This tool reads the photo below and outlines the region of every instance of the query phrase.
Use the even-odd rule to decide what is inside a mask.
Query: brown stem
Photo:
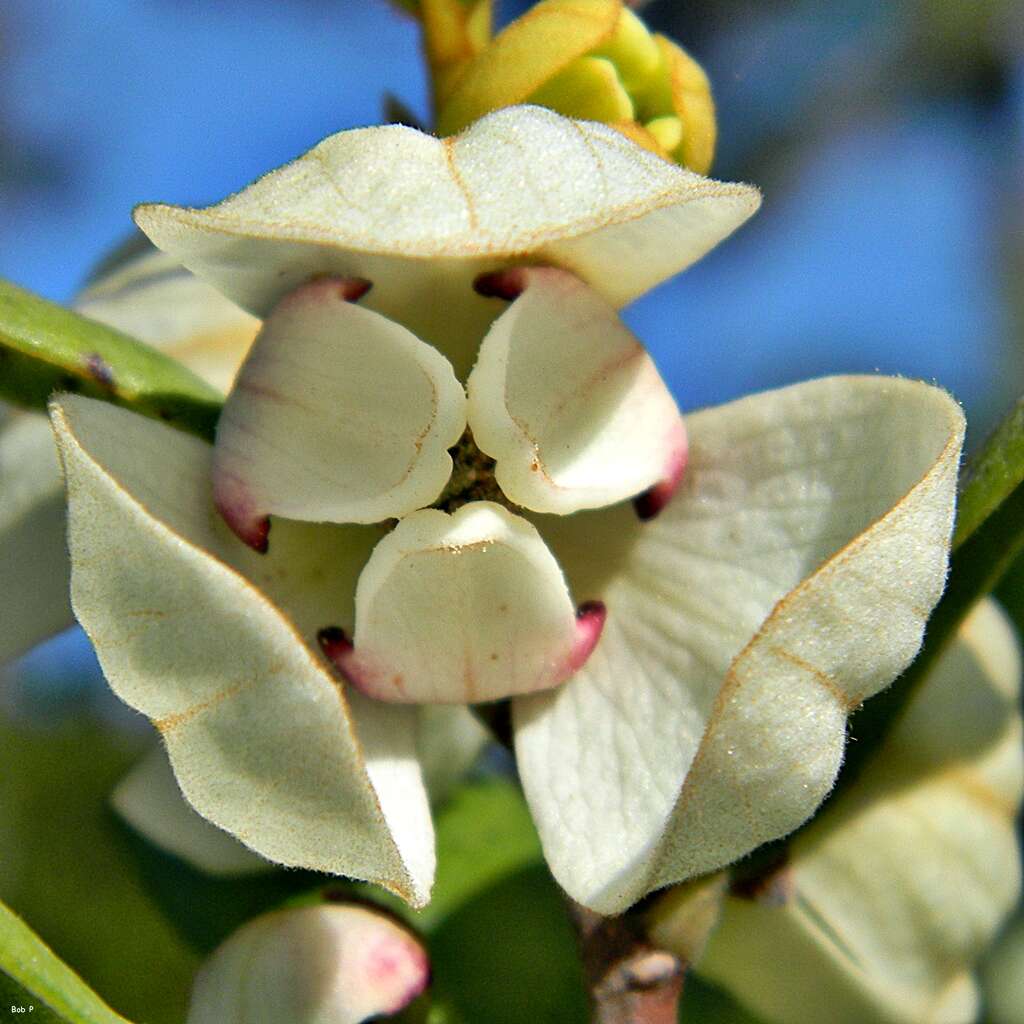
[[[636,922],[628,916],[606,918],[571,902],[570,909],[579,937],[583,962],[593,1005],[592,1024],[676,1024],[685,971],[684,965],[673,954],[653,948]]]

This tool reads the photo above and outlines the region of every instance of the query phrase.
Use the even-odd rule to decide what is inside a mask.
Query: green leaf
[[[3,751],[3,770],[0,777],[0,899],[27,921],[64,962],[119,1012],[151,1024],[182,1024],[198,958],[183,944],[142,887],[140,874],[123,841],[122,828],[107,804],[110,793],[137,755],[136,747],[108,724],[100,725],[79,714],[78,721],[47,729],[0,720],[0,747]]]
[[[524,869],[481,891],[445,919],[428,941],[436,996],[459,1010],[466,1021],[486,1021],[491,1024],[583,1024],[588,1020],[586,988],[574,933],[567,914],[563,897],[544,864]]]
[[[35,999],[52,1010],[57,1020],[69,1024],[126,1024],[126,1019],[115,1013],[65,964],[57,957],[27,925],[0,902],[0,968],[33,999],[27,1005],[21,1001],[9,1003],[6,1008],[13,1013],[13,1006],[25,1006],[25,1017],[35,1019]]]
[[[436,929],[449,915],[498,882],[526,868],[544,864],[541,848],[529,811],[518,787],[501,778],[464,785],[438,814],[436,820],[438,864],[435,886],[430,905],[412,915],[413,922],[420,929],[428,933]]]
[[[996,429],[979,452],[970,461],[965,470],[958,505],[958,515],[953,544],[957,549],[973,534],[1024,481],[1024,399],[1021,399]]]
[[[35,996],[21,985],[5,974],[0,971],[0,1014],[12,1007],[20,1008],[12,1013],[11,1019],[16,1020],[14,1013],[19,1013],[21,1007],[26,1007],[25,1019],[33,1024],[62,1024],[62,1019],[43,1003],[39,1002]]]
[[[726,991],[696,975],[691,972],[686,976],[678,1017],[679,1024],[766,1024],[766,1022],[750,1013],[732,998]]]
[[[439,928],[446,918],[495,884],[524,869],[544,863],[538,836],[521,792],[511,781],[500,778],[489,778],[460,786],[435,814],[437,869],[430,902],[425,908],[415,912],[401,899],[372,884],[339,879],[290,900],[292,906],[328,899],[362,899],[384,907],[405,921],[418,933],[429,936]]]
[[[464,785],[436,816],[438,868],[431,904],[419,912],[404,911],[407,921],[427,939],[434,979],[428,1024],[455,1024],[485,1020],[492,1024],[557,1024],[583,1023],[587,1018],[585,988],[574,933],[566,913],[564,899],[547,870],[533,822],[519,788],[505,779],[491,779]]]
[[[204,955],[210,953],[235,930],[252,918],[285,902],[297,892],[308,892],[311,886],[325,884],[326,876],[302,870],[285,870],[239,877],[219,877],[204,873],[176,857],[159,849],[128,826],[117,823],[125,851],[138,870],[143,887],[166,918],[191,948]]]
[[[54,391],[71,391],[110,401],[204,438],[211,439],[224,397],[178,361],[114,329],[48,301],[9,282],[0,280],[0,397],[27,407],[44,409]]]

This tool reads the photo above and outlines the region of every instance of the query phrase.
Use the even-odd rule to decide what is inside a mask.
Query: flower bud
[[[355,1024],[373,1017],[398,1013],[423,991],[430,975],[426,954],[412,935],[381,913],[353,905],[317,905],[268,913],[248,922],[221,945],[200,970],[195,983],[187,1024],[222,1024],[226,1021],[243,1021],[247,1024]]]
[[[618,0],[545,0],[510,25],[438,91],[438,130],[442,135],[454,134],[489,111],[521,103],[536,103],[572,117],[609,123],[646,148],[702,174],[710,169],[715,143],[715,117],[708,79],[698,64],[678,46],[663,36],[651,34],[641,20]]]
[[[466,66],[491,40],[493,0],[419,0],[417,13],[423,25],[424,48],[430,68],[437,104],[450,91],[450,87]]]

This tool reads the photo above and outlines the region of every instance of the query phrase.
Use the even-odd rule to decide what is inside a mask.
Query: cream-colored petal
[[[307,641],[325,616],[351,623],[353,583],[377,537],[374,529],[317,527],[280,521],[269,556],[253,554],[230,535],[214,510],[209,478],[212,449],[200,441],[103,403],[67,396],[54,406],[53,416],[68,485],[73,604],[113,688],[125,701],[150,716],[161,731],[180,787],[195,810],[272,861],[378,881],[418,906],[426,901],[432,878],[433,842],[425,791],[415,761],[415,716],[396,714],[384,722],[368,719],[363,736],[360,709],[352,708]]]
[[[423,991],[429,980],[429,966],[425,951],[410,933],[384,914],[360,906],[327,904],[275,911],[252,920],[230,936],[205,963],[196,978],[187,1024],[355,1024],[398,1012]]]
[[[43,416],[0,408],[0,664],[21,654],[39,642],[75,623],[68,596],[69,576],[65,540],[66,526],[63,489],[50,426]]]
[[[587,608],[577,617],[559,567],[531,524],[492,502],[470,502],[451,515],[429,508],[405,518],[375,549],[357,584],[354,647],[342,633],[327,636],[324,647],[348,680],[365,694],[378,700],[402,703],[461,703],[485,701],[557,686],[586,659],[600,632],[603,612]]]
[[[457,442],[465,427],[465,393],[446,359],[401,326],[353,303],[364,283],[322,277],[290,293],[272,310],[243,366],[218,422],[213,468],[215,501],[228,523],[242,538],[263,537],[268,513],[309,521],[372,523],[406,515],[436,500],[451,475],[452,461],[446,450]]]
[[[163,747],[157,743],[121,781],[111,795],[111,803],[123,819],[153,844],[209,874],[229,876],[258,872],[271,866],[268,862],[195,812],[182,795]]]
[[[555,876],[576,900],[604,913],[618,912],[652,889],[714,869],[795,828],[812,813],[831,786],[841,758],[848,711],[893,680],[918,650],[925,620],[943,588],[964,417],[947,394],[924,384],[890,378],[848,377],[825,379],[752,397],[687,417],[691,456],[681,486],[659,519],[640,524],[628,508],[537,521],[576,593],[604,601],[609,612],[604,634],[588,663],[558,691],[516,701],[516,749],[524,786]]]
[[[133,260],[89,287],[77,299],[75,306],[78,311],[173,355],[210,383],[226,392],[259,328],[259,321],[226,298],[212,286],[191,274],[165,253],[151,252]]]
[[[329,137],[302,157],[215,206],[202,210],[152,204],[136,209],[136,222],[159,247],[256,315],[264,316],[282,296],[317,273],[369,279],[375,286],[366,303],[447,352],[460,375],[470,368],[474,349],[498,304],[470,296],[471,281],[480,273],[513,262],[549,263],[571,270],[619,307],[693,262],[743,223],[759,206],[759,192],[750,186],[715,182],[668,163],[601,124],[571,121],[540,107],[514,107],[488,114],[457,138],[440,140],[399,125],[348,131]],[[452,326],[453,310],[466,322]]]
[[[598,508],[632,497],[666,480],[672,488],[680,478],[686,459],[686,434],[677,406],[646,350],[603,299],[572,275],[552,268],[519,268],[482,282],[488,288],[500,287],[514,301],[486,335],[475,367],[467,383],[469,423],[477,446],[496,461],[495,478],[509,500],[534,511],[567,514],[586,508]]]
[[[1020,854],[1013,825],[1024,785],[1024,760],[1019,703],[1020,657],[1012,626],[993,602],[985,602],[970,615],[956,642],[934,667],[893,732],[863,775],[792,843],[786,875],[791,898],[779,907],[731,897],[699,969],[770,1021],[792,1024],[819,1018],[846,1024],[976,1020],[978,993],[969,972],[1020,895]],[[772,949],[770,960],[757,951]]]

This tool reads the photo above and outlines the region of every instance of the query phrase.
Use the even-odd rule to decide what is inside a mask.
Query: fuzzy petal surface
[[[162,734],[181,791],[199,813],[272,861],[377,881],[417,906],[426,902],[433,875],[433,835],[415,748],[415,715],[398,709],[384,721],[374,708],[353,707],[309,642],[326,615],[351,623],[353,585],[377,537],[374,530],[278,523],[274,549],[267,557],[252,553],[231,536],[214,509],[210,483],[211,448],[200,441],[103,403],[65,395],[52,409],[68,490],[73,604],[115,693],[151,718]]]
[[[571,269],[618,308],[695,261],[753,214],[761,201],[757,189],[746,185],[720,183],[674,166],[599,123],[572,121],[541,107],[513,107],[489,114],[456,138],[439,139],[400,125],[347,131],[329,137],[305,155],[213,207],[198,210],[151,203],[136,209],[136,222],[158,246],[257,316],[265,316],[281,297],[316,274],[366,278],[375,285],[365,304],[400,322],[449,356],[461,378],[472,366],[475,348],[500,306],[470,293],[478,273],[526,261]]]
[[[111,804],[120,816],[151,843],[209,874],[230,877],[264,870],[272,866],[237,840],[199,815],[182,796],[164,749],[157,743],[125,776],[111,795]]]
[[[576,592],[606,603],[605,632],[587,664],[559,690],[515,702],[516,750],[524,787],[556,878],[576,900],[603,913],[617,913],[655,888],[715,869],[792,830],[811,815],[831,786],[842,756],[847,713],[893,680],[919,649],[926,619],[943,589],[964,420],[958,406],[942,390],[893,378],[831,377],[747,398],[687,417],[691,457],[681,487],[658,518],[641,524],[629,508],[535,520]]]
[[[0,598],[0,664],[26,651],[37,643],[74,624],[69,598],[64,491],[50,427],[45,417],[32,413],[12,411],[0,414]],[[75,304],[79,312],[128,333],[179,358],[207,381],[226,390],[258,328],[258,321],[162,253],[153,253],[133,260],[88,288]]]

